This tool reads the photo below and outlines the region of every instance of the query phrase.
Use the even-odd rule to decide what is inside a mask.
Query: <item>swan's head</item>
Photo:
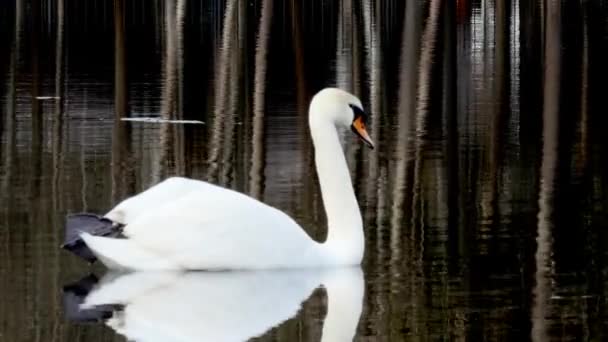
[[[337,127],[348,127],[364,141],[369,148],[373,148],[374,144],[366,130],[368,116],[364,110],[360,100],[355,96],[348,92],[337,88],[325,88],[316,94],[311,101],[309,121],[311,127],[329,123],[333,124]]]

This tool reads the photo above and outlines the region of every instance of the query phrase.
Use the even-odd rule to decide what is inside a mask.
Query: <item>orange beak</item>
[[[362,117],[357,117],[353,122],[351,128],[366,144],[369,148],[373,149],[374,148],[374,144],[366,130],[366,128],[365,124],[362,119]]]

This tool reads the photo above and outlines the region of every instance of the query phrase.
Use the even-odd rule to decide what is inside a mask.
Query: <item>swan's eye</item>
[[[352,104],[349,104],[349,107],[353,110],[354,116],[353,122],[356,120],[360,118],[363,122],[365,125],[367,122],[368,116],[366,112],[360,107],[356,105]]]
[[[366,130],[366,122],[367,116],[363,110],[357,106],[350,105],[353,110],[355,117],[352,123],[351,127],[352,131],[356,134],[365,142],[368,147],[373,149],[374,145],[369,135]]]

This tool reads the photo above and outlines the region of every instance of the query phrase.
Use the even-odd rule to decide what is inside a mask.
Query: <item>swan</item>
[[[79,306],[82,314],[97,310],[106,325],[129,340],[140,342],[169,341],[245,341],[262,335],[271,329],[296,316],[302,305],[321,284],[325,288],[327,299],[327,313],[323,324],[321,341],[352,341],[358,326],[363,307],[364,287],[363,273],[360,266],[330,269],[251,270],[245,271],[215,272],[145,271],[117,275],[108,274],[86,296]]]
[[[328,234],[325,242],[321,243],[314,240],[287,214],[244,194],[202,181],[178,177],[169,178],[141,193],[123,201],[101,218],[87,213],[68,217],[65,248],[93,261],[97,258],[110,269],[138,270],[218,270],[320,267],[358,265],[362,260],[364,249],[364,236],[361,215],[340,141],[338,129],[350,128],[372,149],[374,145],[366,130],[367,116],[359,99],[346,91],[335,88],[325,88],[314,95],[309,108],[309,125],[315,152],[315,163],[327,218]]]

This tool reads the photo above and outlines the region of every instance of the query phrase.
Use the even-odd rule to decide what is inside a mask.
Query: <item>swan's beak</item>
[[[374,149],[374,144],[366,130],[366,127],[364,122],[363,121],[361,116],[354,120],[351,127],[352,131],[358,135],[365,143],[370,149]]]

